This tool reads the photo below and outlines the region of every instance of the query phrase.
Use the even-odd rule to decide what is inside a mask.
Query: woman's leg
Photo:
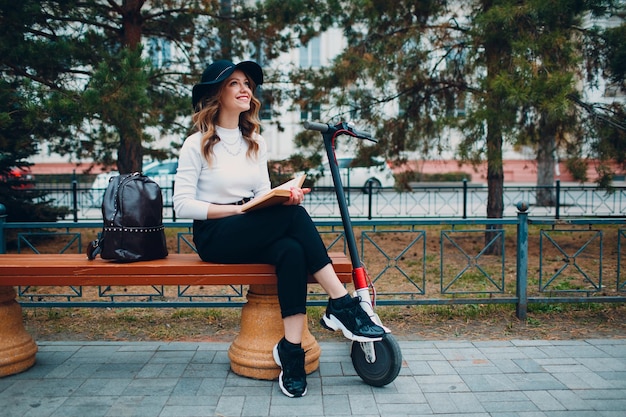
[[[375,325],[359,305],[359,300],[350,297],[335,273],[322,240],[308,213],[301,206],[276,206],[278,207],[223,219],[194,222],[194,240],[200,257],[206,261],[237,263],[269,263],[275,265],[278,279],[278,294],[285,336],[274,348],[273,355],[276,362],[282,368],[278,383],[286,396],[303,396],[306,392],[306,374],[304,370],[304,352],[301,345],[306,309],[306,283],[308,274],[313,274],[331,298],[322,324],[333,330],[340,329],[353,340],[367,341],[382,337],[384,329]]]
[[[347,294],[347,291],[337,276],[334,269],[331,264],[328,264],[313,274],[314,277],[319,284],[320,284],[331,299],[335,299],[343,297]]]
[[[304,252],[307,272],[312,274],[331,262],[325,247],[313,222],[305,209],[300,206],[276,206],[271,208],[255,211],[241,215],[220,219],[194,222],[194,240],[200,256],[204,261],[238,263],[259,262],[260,253],[277,241],[285,237],[289,237],[299,242]]]
[[[273,208],[218,220],[209,221],[207,230],[194,230],[194,239],[202,259],[210,261],[240,263],[262,262],[276,265],[279,282],[279,300],[281,304],[281,311],[284,317],[306,312],[306,281],[308,273],[313,275],[329,295],[331,299],[323,320],[326,327],[333,330],[341,330],[350,340],[363,341],[380,339],[384,333],[384,329],[374,324],[366,313],[361,309],[357,299],[350,297],[335,273],[322,240],[313,222],[305,209],[299,206],[278,206]]]
[[[266,254],[267,258],[275,262],[276,268],[279,301],[283,323],[284,337],[275,346],[273,350],[273,356],[276,363],[280,366],[281,370],[279,377],[279,386],[284,394],[290,397],[298,397],[306,395],[307,387],[305,365],[305,353],[301,346],[306,316],[306,296],[307,274],[304,255],[302,249],[298,243],[289,237],[279,240],[269,247]]]
[[[309,254],[309,271],[321,285],[330,297],[326,312],[322,319],[322,325],[331,330],[341,330],[347,338],[356,341],[363,342],[381,339],[385,332],[382,327],[374,323],[367,313],[360,307],[360,299],[351,297],[337,276],[331,263],[322,240],[312,220],[305,210],[301,208],[294,217],[298,220],[293,222],[292,237],[300,243],[305,251],[305,256]]]
[[[282,318],[285,332],[285,339],[294,344],[301,344],[302,340],[302,336],[305,326],[306,314],[297,314]]]
[[[285,206],[222,219],[194,223],[194,240],[200,256],[204,261],[235,263],[268,263],[276,266],[276,272],[278,280],[278,293],[282,316],[287,317],[293,315],[306,313],[306,291],[307,279],[310,272],[308,267],[309,263],[326,264],[330,262],[322,242],[321,247],[323,251],[320,256],[319,249],[304,248],[301,240],[297,240],[292,237],[301,228],[303,223],[299,208],[295,206]],[[317,253],[312,257],[309,252]],[[307,245],[313,246],[306,240]]]
[[[305,353],[301,345],[305,322],[306,304],[306,289],[308,273],[306,256],[301,244],[288,235],[290,221],[284,210],[260,210],[261,215],[245,215],[212,221],[194,223],[194,241],[202,259],[208,261],[239,263],[269,263],[276,266],[278,294],[285,335],[273,349],[273,358],[280,367],[279,385],[283,393],[290,397],[299,397],[305,395],[307,387],[305,367]]]
[[[347,291],[340,282],[331,264],[314,273],[314,278],[324,287],[330,298],[326,311],[321,320],[322,326],[333,331],[341,330],[345,337],[351,340],[356,341],[363,342],[381,339],[385,332],[382,327],[374,323],[367,313],[360,305],[360,297],[354,298],[348,295]]]

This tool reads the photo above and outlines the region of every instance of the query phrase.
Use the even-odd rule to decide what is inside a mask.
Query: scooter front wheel
[[[372,362],[363,346],[358,342],[352,342],[351,355],[353,365],[357,373],[362,380],[369,385],[377,387],[381,387],[393,382],[398,375],[402,364],[402,354],[398,343],[392,335],[388,333],[383,336],[382,340],[368,343],[373,343],[375,356],[375,360]]]

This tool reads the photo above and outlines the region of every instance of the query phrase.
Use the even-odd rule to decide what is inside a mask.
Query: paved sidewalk
[[[626,339],[559,341],[525,340],[473,342],[467,341],[432,341],[400,342],[404,360],[400,376],[385,388],[374,388],[363,383],[355,373],[349,355],[349,344],[341,342],[321,342],[322,352],[320,369],[308,377],[309,389],[306,397],[290,400],[282,394],[275,381],[259,381],[238,376],[230,372],[227,354],[228,344],[218,343],[47,342],[40,343],[37,364],[24,373],[0,379],[0,417],[33,416],[87,417],[98,416],[176,417],[199,416],[392,416],[551,417],[626,416]]]

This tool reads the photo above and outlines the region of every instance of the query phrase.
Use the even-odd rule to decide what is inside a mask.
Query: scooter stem
[[[347,206],[346,199],[333,147],[333,142],[339,130],[336,126],[329,128],[326,132],[322,133],[329,166],[333,180],[334,188],[337,199],[349,253],[354,271],[363,267],[359,257],[356,245],[356,241],[352,227],[349,211]]]

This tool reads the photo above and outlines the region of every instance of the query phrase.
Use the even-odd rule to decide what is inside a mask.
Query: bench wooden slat
[[[276,284],[275,269],[272,265],[262,264],[221,264],[202,262],[196,254],[171,254],[167,258],[159,260],[129,263],[120,263],[103,260],[99,258],[92,261],[88,260],[84,254],[0,254],[0,286],[113,286],[154,285],[223,285]],[[339,252],[329,253],[340,280],[345,283],[352,282],[351,272],[352,268],[350,261],[345,254]],[[316,282],[310,278],[310,282]]]

